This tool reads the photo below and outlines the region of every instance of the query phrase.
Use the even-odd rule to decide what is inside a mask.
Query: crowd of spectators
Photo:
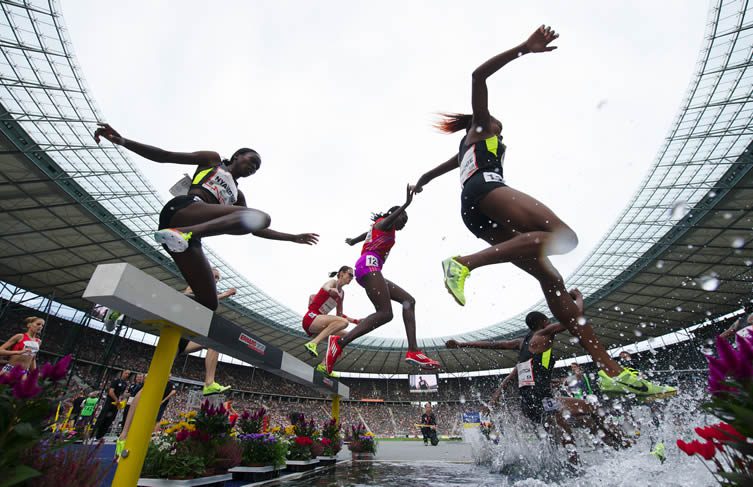
[[[425,401],[433,402],[440,434],[460,434],[462,412],[478,411],[500,382],[501,376],[442,378],[438,380],[438,391],[434,393],[410,393],[408,379],[341,378],[350,388],[351,401],[343,401],[340,412],[343,424],[363,423],[377,435],[401,437],[419,435],[415,425],[419,420]],[[71,353],[75,356],[73,376],[64,399],[66,405],[72,405],[74,398],[106,393],[107,385],[125,367],[134,372],[146,372],[155,347],[110,333],[72,323],[53,317],[47,321],[42,337],[40,363],[54,360],[61,355]],[[235,411],[251,410],[263,406],[269,411],[271,425],[286,425],[291,412],[300,412],[320,423],[330,417],[330,402],[312,390],[308,392],[299,385],[260,369],[220,362],[216,381],[234,387],[225,399],[232,399]],[[164,419],[176,419],[179,413],[189,409],[201,400],[200,388],[204,372],[204,359],[194,356],[178,357],[171,373],[178,393],[169,404]],[[649,353],[637,354],[635,360],[643,371],[665,366],[671,370],[678,354],[689,358],[683,362],[688,368],[703,365],[703,355],[698,352],[698,342],[708,339],[702,335],[700,340],[673,345],[673,352],[663,354]],[[0,322],[0,341],[18,332],[22,318],[36,313],[26,308],[8,311]],[[717,329],[722,330],[729,324],[719,323],[713,331],[708,327],[702,331],[713,337]],[[555,380],[562,382],[570,369],[563,369]],[[590,365],[584,367],[586,373],[595,376],[595,369]]]

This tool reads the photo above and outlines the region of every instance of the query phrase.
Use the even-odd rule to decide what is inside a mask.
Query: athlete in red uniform
[[[354,276],[353,268],[346,266],[342,266],[339,271],[330,273],[331,279],[324,283],[318,292],[310,297],[308,310],[302,321],[303,330],[310,336],[315,336],[312,340],[304,345],[307,351],[314,357],[318,357],[317,345],[322,340],[332,335],[341,335],[342,331],[346,329],[349,323],[359,324],[359,320],[350,318],[343,313],[344,292],[343,287],[351,282]],[[316,366],[319,372],[326,373],[323,363]],[[332,309],[336,309],[336,315],[334,316],[328,314]]]
[[[9,357],[9,362],[0,370],[0,374],[8,372],[18,365],[26,370],[31,370],[36,368],[36,357],[40,349],[41,339],[37,337],[46,322],[40,317],[32,316],[24,319],[23,323],[27,329],[27,333],[18,333],[5,342],[0,348],[0,356],[4,356]]]
[[[355,266],[355,277],[358,283],[365,288],[368,296],[375,308],[375,312],[360,321],[355,328],[342,337],[335,335],[329,337],[325,362],[326,371],[330,373],[343,348],[357,338],[392,320],[393,316],[391,300],[401,303],[408,344],[408,350],[405,356],[407,362],[427,368],[439,368],[439,363],[423,354],[417,346],[415,326],[415,299],[405,290],[385,278],[382,273],[382,267],[395,241],[395,233],[406,225],[408,217],[405,211],[412,201],[413,193],[409,186],[407,190],[406,202],[400,207],[393,207],[386,213],[372,215],[373,225],[369,232],[352,239],[346,239],[346,243],[352,245],[364,241],[361,255]]]

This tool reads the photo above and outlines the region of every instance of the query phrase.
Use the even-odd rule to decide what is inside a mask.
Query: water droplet
[[[481,133],[483,131],[483,127],[481,126],[477,126],[475,130],[477,133]]]
[[[732,217],[732,213],[728,212],[726,212],[723,214],[723,218],[727,220],[731,219]]]
[[[642,332],[640,330],[636,329],[635,328],[634,333],[636,337],[640,337],[642,336]]]
[[[714,191],[710,191],[708,195],[709,198],[713,198],[716,197],[717,193]]]
[[[742,248],[745,244],[745,239],[742,237],[735,237],[732,241],[732,247],[738,249]]]
[[[620,311],[620,307],[618,306],[614,306],[614,310],[616,311]]]
[[[753,261],[751,260],[745,260],[744,262],[746,266],[750,266],[753,265]]]
[[[561,293],[558,289],[555,293],[557,297],[561,296]]]
[[[678,306],[674,309],[678,312],[682,312],[682,307]]]
[[[676,201],[670,209],[670,219],[677,220],[681,219],[691,210],[685,201]]]
[[[664,261],[662,260],[658,260],[656,263],[656,268],[660,269],[663,268],[664,264]]]
[[[587,321],[585,317],[581,316],[577,319],[577,324],[581,326],[582,326],[586,325]]]
[[[720,281],[715,275],[711,274],[712,275],[707,275],[699,277],[699,282],[702,288],[706,291],[713,291],[717,290],[720,284]]]

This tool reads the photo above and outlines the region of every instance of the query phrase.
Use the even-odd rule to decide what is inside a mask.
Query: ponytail
[[[337,271],[330,272],[329,275],[330,278],[333,278],[341,273],[342,273],[352,269],[351,268],[350,266],[341,266],[341,268]]]
[[[468,114],[452,113],[440,113],[440,119],[432,125],[434,127],[443,133],[454,133],[463,130],[470,130],[473,120],[473,116]]]
[[[398,209],[400,209],[400,206],[392,206],[387,212],[383,213],[372,213],[371,218],[372,221],[375,222],[381,218],[384,218],[388,216]]]

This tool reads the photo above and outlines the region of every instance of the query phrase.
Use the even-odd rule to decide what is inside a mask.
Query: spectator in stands
[[[130,375],[130,370],[124,370],[117,378],[113,380],[108,388],[104,404],[97,419],[95,427],[95,438],[100,439],[107,434],[121,406],[122,397],[128,386],[127,380]]]
[[[41,332],[44,326],[45,322],[42,318],[35,316],[31,316],[23,319],[23,324],[26,328],[26,332],[15,334],[0,347],[0,356],[9,357],[9,361],[0,370],[0,375],[10,371],[15,367],[21,367],[25,370],[31,370],[36,368],[36,357],[40,349],[41,340],[38,336]]]
[[[744,308],[744,313],[726,330],[719,335],[728,340],[733,338],[737,333],[743,337],[753,336],[753,303],[747,303]]]
[[[124,428],[126,419],[132,403],[135,397],[142,387],[143,387],[144,375],[145,374],[139,373],[136,376],[135,381],[128,387],[127,392],[128,396],[125,408],[124,408],[120,424],[121,430]]]
[[[581,399],[588,395],[594,394],[594,390],[588,377],[577,363],[573,362],[570,366],[571,371],[571,375],[565,378],[565,380],[567,395],[574,398]]]

